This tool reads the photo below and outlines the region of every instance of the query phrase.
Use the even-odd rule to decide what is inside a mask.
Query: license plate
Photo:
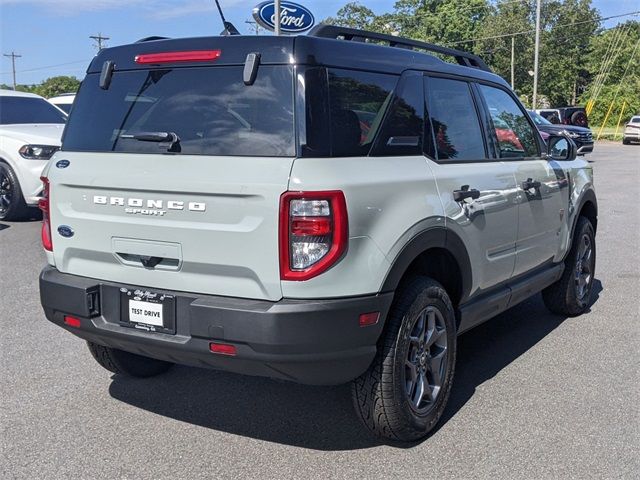
[[[135,289],[121,288],[120,291],[121,306],[120,310],[121,314],[121,324],[127,326],[151,332],[171,333],[175,333],[175,297],[172,295],[149,291],[144,289]]]

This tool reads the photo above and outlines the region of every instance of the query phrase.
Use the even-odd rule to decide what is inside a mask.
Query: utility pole
[[[16,80],[16,76],[15,59],[21,57],[21,55],[16,54],[12,50],[11,54],[5,54],[2,56],[9,57],[10,57],[12,62],[13,82],[13,89],[16,90],[17,84]]]
[[[515,34],[511,39],[511,84],[512,90],[515,90]]]
[[[274,21],[275,19],[275,35],[277,36],[281,35],[281,0],[275,0],[274,2],[275,16]]]
[[[538,85],[539,63],[540,30],[541,4],[541,0],[537,0],[536,11],[536,23],[535,40],[534,63],[534,73],[533,88],[532,109],[535,110],[537,106],[537,89]]]
[[[258,23],[254,21],[249,20],[245,20],[244,24],[245,23],[251,25],[251,29],[252,27],[255,31],[255,35],[259,35],[260,31],[260,27]]]
[[[96,34],[98,35],[93,35],[88,38],[90,38],[95,40],[96,42],[95,46],[98,50],[99,51],[103,49],[103,41],[109,40],[111,38],[109,37],[105,37],[101,35],[101,33]]]

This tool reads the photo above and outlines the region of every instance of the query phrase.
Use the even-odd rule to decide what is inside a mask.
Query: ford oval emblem
[[[311,28],[316,23],[313,14],[304,6],[288,1],[281,1],[281,6],[280,23],[281,31],[287,33],[298,33],[303,32]],[[260,3],[253,10],[253,15],[258,24],[267,29],[273,31],[275,30],[275,2],[273,0]]]
[[[70,161],[68,160],[64,159],[56,162],[56,167],[62,169],[66,168],[70,165]]]
[[[66,238],[68,238],[73,237],[74,233],[74,230],[70,227],[66,225],[60,225],[57,230],[60,235]]]

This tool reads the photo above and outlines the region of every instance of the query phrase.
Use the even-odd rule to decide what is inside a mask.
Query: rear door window
[[[173,150],[183,154],[259,156],[294,156],[296,152],[293,105],[293,74],[290,66],[261,66],[254,84],[247,87],[243,81],[243,66],[233,67],[209,67],[115,72],[109,90],[99,88],[99,74],[89,74],[83,83],[73,108],[73,113],[63,140],[63,150],[76,151],[113,151],[137,153],[167,153],[167,144],[136,140],[130,136],[144,132],[173,132],[179,137],[179,148]]]
[[[483,134],[469,84],[464,81],[433,77],[427,80],[428,109],[432,125],[437,161],[446,161],[458,162],[483,160],[487,158]]]
[[[479,85],[479,89],[483,96],[489,110],[498,144],[501,158],[514,158],[533,157],[538,155],[539,151],[534,128],[528,119],[526,114],[509,94],[501,89],[484,85]]]
[[[397,155],[421,155],[424,124],[424,101],[423,74],[416,72],[409,72],[400,79],[388,116],[386,116],[373,154],[378,156]]]

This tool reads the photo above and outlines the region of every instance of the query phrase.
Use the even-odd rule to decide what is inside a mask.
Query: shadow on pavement
[[[109,391],[113,398],[154,413],[202,427],[267,441],[318,450],[334,451],[370,448],[384,444],[368,433],[356,417],[351,402],[349,385],[334,387],[305,386],[257,377],[250,377],[209,370],[176,366],[168,374],[150,379],[133,379],[117,375],[113,376]],[[458,412],[474,394],[477,387],[494,376],[558,327],[566,319],[549,313],[538,295],[459,337],[457,371],[449,403],[441,422],[441,427]],[[598,294],[603,290],[599,280],[594,280],[593,301],[597,301]],[[416,444],[393,445],[407,448]]]
[[[0,231],[10,228],[10,225],[6,224],[0,223]]]

